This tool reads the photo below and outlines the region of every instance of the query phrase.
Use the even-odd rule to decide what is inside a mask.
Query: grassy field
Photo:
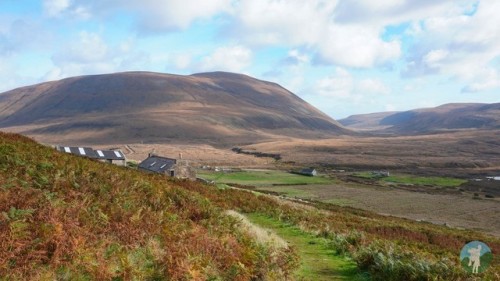
[[[297,185],[320,184],[327,184],[332,183],[332,180],[324,177],[314,177],[304,176],[276,170],[248,170],[250,171],[228,172],[220,172],[202,171],[198,172],[198,176],[208,180],[212,180],[217,183],[234,184],[256,186],[285,185]]]
[[[376,178],[369,172],[355,173],[358,177],[380,181],[384,186],[373,186],[368,184],[350,183],[324,177],[308,177],[275,170],[253,170],[228,173],[204,171],[199,176],[215,181],[217,185],[236,184],[256,187],[257,190],[282,194],[291,197],[324,202],[342,206],[357,208],[395,216],[447,225],[453,227],[481,230],[496,235],[500,235],[500,221],[497,215],[500,210],[500,204],[492,200],[477,200],[470,196],[460,195],[457,188],[457,194],[436,194],[438,190],[453,188],[461,184],[464,180],[445,177],[420,177],[401,174],[397,174],[382,178]],[[391,188],[392,184],[422,186],[422,192]],[[433,190],[428,186],[434,186]]]
[[[479,200],[466,196],[447,194],[436,194],[403,190],[388,187],[339,184],[324,185],[278,186],[257,187],[257,190],[275,192],[291,197],[319,201],[336,205],[357,208],[390,215],[440,224],[445,224],[454,227],[480,230],[500,236],[500,220],[498,216],[500,205],[496,200]]]
[[[334,249],[328,246],[327,240],[308,233],[289,223],[285,223],[268,216],[256,213],[252,213],[246,215],[252,223],[271,230],[284,239],[291,245],[295,246],[299,254],[301,264],[296,274],[297,280],[315,280],[319,281],[336,280],[370,280],[358,270],[355,262],[345,256],[337,255]]]
[[[393,175],[386,177],[378,177],[369,172],[354,173],[355,176],[368,179],[375,179],[381,182],[399,184],[411,185],[426,186],[449,187],[457,187],[462,184],[467,182],[467,180],[460,179],[447,177],[423,177],[408,175],[399,174]]]

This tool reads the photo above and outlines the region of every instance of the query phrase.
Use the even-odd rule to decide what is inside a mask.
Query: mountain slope
[[[402,112],[378,113],[351,116],[345,119],[340,120],[339,122],[349,128],[356,129],[390,132],[398,134],[415,134],[435,132],[446,130],[473,129],[500,129],[500,103],[486,104],[472,103],[454,104],[447,104],[433,108],[416,109]]]
[[[381,130],[390,127],[390,125],[383,125],[379,122],[384,118],[398,112],[380,112],[376,113],[362,114],[352,115],[344,119],[338,120],[339,123],[348,128],[356,130]]]
[[[144,72],[123,73],[75,77],[12,90],[0,95],[0,128],[9,128],[13,131],[45,137],[61,135],[70,136],[75,139],[102,142],[108,142],[119,139],[123,142],[180,140],[185,141],[206,141],[219,142],[223,139],[228,142],[247,142],[275,135],[283,135],[305,137],[329,136],[349,132],[332,119],[287,90],[276,84],[255,79],[244,75],[220,72],[183,76]]]

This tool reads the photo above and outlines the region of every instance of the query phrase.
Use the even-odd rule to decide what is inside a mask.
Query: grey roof
[[[61,146],[57,146],[56,149],[62,152],[70,153],[75,155],[88,157],[93,159],[108,160],[125,160],[125,156],[121,151],[107,150],[94,150],[88,147],[75,147]]]
[[[58,146],[57,149],[62,152],[70,153],[75,155],[88,157],[91,158],[98,158],[96,153],[92,148],[86,147],[72,147],[62,146]]]
[[[306,173],[310,174],[314,172],[316,170],[313,168],[304,168],[300,170],[300,173]]]
[[[176,159],[169,158],[153,155],[151,155],[146,159],[139,164],[138,168],[144,170],[157,173],[163,173],[172,169],[172,168],[176,163]]]
[[[114,160],[125,160],[124,154],[120,151],[114,150],[95,150],[95,154],[96,152],[97,159]]]

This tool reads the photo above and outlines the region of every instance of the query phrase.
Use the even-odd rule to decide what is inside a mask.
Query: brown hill
[[[399,112],[380,113],[359,115],[354,115],[339,121],[340,123],[349,128],[375,131],[399,134],[415,134],[430,133],[451,130],[474,129],[500,129],[500,103],[487,104],[475,103],[455,103],[453,104],[447,104],[433,108],[428,108]]]
[[[42,141],[51,142],[105,143],[160,142],[199,142],[223,144],[246,143],[282,135],[307,138],[326,137],[350,132],[338,123],[292,93],[277,84],[259,80],[244,75],[220,72],[196,74],[187,76],[142,72],[129,72],[113,74],[76,77],[16,89],[0,95],[0,129],[33,136]]]
[[[381,125],[380,122],[382,119],[393,114],[398,112],[381,112],[377,113],[362,114],[352,115],[346,118],[337,121],[344,126],[354,130],[365,131],[382,130],[391,126],[389,125]]]

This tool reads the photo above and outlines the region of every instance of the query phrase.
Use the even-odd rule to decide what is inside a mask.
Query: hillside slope
[[[355,130],[382,130],[387,128],[392,125],[383,125],[379,122],[386,117],[394,114],[399,112],[380,112],[378,113],[360,114],[352,115],[346,118],[338,120],[339,123],[348,128]]]
[[[338,121],[348,128],[357,129],[390,132],[398,134],[417,134],[449,130],[472,129],[500,129],[500,103],[487,104],[471,103],[456,103],[443,105],[433,108],[428,108],[418,109],[401,112],[393,112],[356,115]]]
[[[293,272],[299,267],[295,247],[279,248],[263,242],[245,230],[237,220],[227,215],[225,209],[262,217],[282,224],[295,226],[329,248],[329,255],[348,255],[357,264],[359,273],[374,280],[470,280],[470,276],[460,266],[459,253],[464,244],[473,240],[480,240],[488,244],[494,254],[500,251],[500,240],[474,231],[462,230],[375,214],[370,212],[310,201],[306,204],[300,204],[233,188],[220,188],[187,181],[168,181],[164,177],[151,175],[58,152],[19,135],[0,133],[0,275],[7,280],[295,280]],[[500,273],[500,262],[493,258],[487,272],[477,275],[484,280],[497,280]],[[334,268],[342,272],[347,268]]]
[[[205,197],[180,187],[178,183],[168,182],[165,178],[57,152],[18,135],[0,133],[0,279],[5,280],[245,280],[270,276],[286,276],[290,269],[289,261],[293,262],[293,253],[286,250],[275,249],[257,243],[241,230],[236,220],[226,215]]]
[[[0,128],[33,136],[43,140],[57,139],[63,136],[80,142],[111,143],[119,140],[123,143],[179,141],[187,142],[238,143],[249,143],[256,139],[263,139],[278,135],[312,138],[349,133],[340,124],[279,85],[243,75],[223,72],[206,73],[184,76],[144,72],[129,72],[112,74],[75,77],[12,90],[0,95]]]

